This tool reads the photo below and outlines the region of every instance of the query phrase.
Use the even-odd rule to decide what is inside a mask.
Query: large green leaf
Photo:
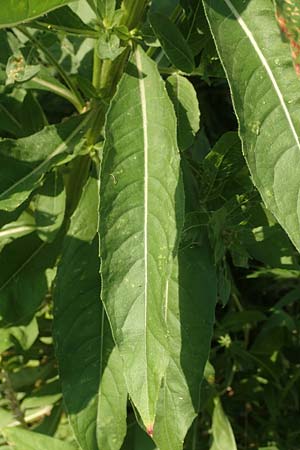
[[[179,156],[176,141],[176,121],[174,111],[155,65],[139,47],[131,59],[108,112],[100,194],[100,242],[102,262],[103,297],[115,338],[124,361],[124,370],[130,397],[137,408],[148,431],[151,435],[155,416],[155,410],[161,383],[168,361],[166,356],[167,341],[163,312],[167,281],[171,271],[172,260],[177,250],[177,241],[181,230],[184,205]]]
[[[77,439],[84,450],[117,450],[121,447],[126,431],[126,418],[127,392],[123,376],[122,361],[112,339],[110,328],[100,301],[100,281],[97,231],[98,201],[98,188],[96,179],[90,178],[78,207],[71,220],[71,225],[64,243],[62,256],[58,270],[54,295],[54,330],[57,354],[64,398],[69,417]]]
[[[11,211],[16,208],[25,201],[33,190],[38,187],[44,174],[52,167],[75,156],[83,144],[82,134],[87,122],[88,118],[77,117],[61,124],[46,127],[40,132],[28,137],[17,140],[7,139],[0,141],[0,209]]]
[[[12,449],[17,450],[77,450],[77,446],[75,446],[67,442],[58,440],[48,436],[38,433],[33,432],[22,428],[15,427],[3,429],[3,433],[6,439],[12,447]]]
[[[214,320],[214,312],[216,301],[216,272],[213,261],[212,254],[207,237],[202,235],[202,245],[193,247],[188,246],[179,252],[178,259],[174,264],[173,271],[168,287],[168,306],[165,312],[165,316],[168,327],[168,331],[170,350],[170,362],[163,382],[158,405],[157,416],[154,429],[154,439],[160,450],[182,450],[184,438],[192,422],[199,410],[200,389],[205,365],[209,352]]]
[[[0,27],[4,28],[14,26],[20,23],[31,20],[59,7],[71,2],[73,0],[46,0],[42,1],[38,0],[5,0],[5,5],[1,8],[0,17]]]
[[[298,117],[300,96],[299,83],[291,61],[289,45],[282,41],[278,27],[274,18],[274,4],[268,0],[249,0],[242,2],[238,0],[204,0],[207,15],[231,88],[235,108],[239,121],[239,131],[243,144],[243,150],[255,184],[260,192],[265,203],[288,234],[296,247],[300,251],[300,229],[299,225],[300,211],[299,201],[300,177],[300,150]]]

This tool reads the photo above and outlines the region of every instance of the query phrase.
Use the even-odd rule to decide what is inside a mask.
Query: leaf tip
[[[147,427],[146,430],[146,431],[149,437],[150,436],[152,439],[153,435],[153,425],[151,425]]]

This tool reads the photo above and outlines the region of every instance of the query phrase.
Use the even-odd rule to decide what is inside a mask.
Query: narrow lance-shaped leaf
[[[283,42],[274,17],[274,5],[268,0],[254,0],[242,2],[238,0],[205,0],[204,4],[213,35],[230,84],[235,108],[239,121],[239,131],[243,144],[243,150],[254,181],[265,203],[288,234],[298,250],[300,250],[300,229],[299,225],[300,211],[299,201],[300,179],[299,103],[300,99],[299,83],[290,56],[289,44]]]
[[[106,143],[104,149],[100,195],[100,244],[102,263],[103,298],[115,338],[123,360],[128,391],[149,433],[152,434],[156,407],[161,381],[168,363],[166,329],[163,316],[166,282],[170,274],[172,260],[177,250],[178,237],[181,230],[184,205],[179,156],[176,141],[176,121],[174,111],[156,67],[139,47],[131,58],[108,113],[106,127]]]
[[[88,116],[84,118],[80,117],[71,119],[67,122],[57,125],[46,127],[40,132],[28,137],[17,140],[7,139],[0,141],[0,209],[8,211],[12,211],[25,201],[33,190],[38,187],[44,174],[54,166],[65,160],[72,159],[80,149],[84,143],[83,136],[83,131],[86,127]]]
[[[66,4],[71,2],[73,0],[42,0],[44,1],[36,0],[5,0],[5,5],[1,8],[0,17],[0,28],[4,28],[14,26],[20,23],[28,21],[40,16],[48,12]]]
[[[54,295],[54,335],[64,398],[70,421],[78,441],[84,450],[119,450],[126,433],[126,422],[127,392],[123,375],[122,361],[112,338],[110,328],[100,301],[100,284],[97,230],[98,202],[98,185],[95,178],[90,178],[84,190],[79,205],[72,218],[70,228],[64,242],[62,255],[58,270]]]
[[[191,424],[199,411],[200,390],[205,364],[208,358],[213,327],[217,287],[216,274],[211,251],[206,234],[201,235],[202,244],[200,246],[186,247],[179,251],[178,257],[174,262],[173,272],[168,284],[165,318],[167,323],[170,349],[170,360],[163,383],[160,394],[154,430],[154,440],[160,450],[182,450],[184,439]]]

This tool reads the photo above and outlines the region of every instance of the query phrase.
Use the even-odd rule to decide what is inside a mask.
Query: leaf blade
[[[171,448],[175,450],[182,450],[184,438],[199,410],[200,389],[205,365],[208,357],[214,321],[214,311],[216,302],[217,288],[216,272],[207,238],[203,232],[201,246],[191,247],[186,247],[179,251],[178,258],[174,262],[172,276],[169,282],[168,295],[169,299],[166,314],[168,329],[170,352],[170,361],[166,373],[160,395],[160,400],[154,430],[154,440],[160,450],[167,450]]]
[[[176,125],[174,112],[154,63],[145,54],[142,50],[138,49],[131,59],[127,70],[122,79],[107,116],[106,135],[100,194],[100,245],[102,265],[103,298],[117,344],[124,362],[124,371],[129,394],[150,433],[153,426],[156,405],[161,379],[166,367],[166,361],[155,358],[157,352],[164,354],[167,347],[162,310],[167,276],[170,272],[172,259],[177,250],[177,239],[182,225],[183,207],[183,193],[176,138]],[[165,204],[164,211],[160,211],[156,202]],[[161,157],[157,158],[156,149],[161,147]],[[161,236],[157,239],[157,226],[161,231]],[[159,100],[161,108],[156,108]],[[154,102],[151,91],[155,93]]]

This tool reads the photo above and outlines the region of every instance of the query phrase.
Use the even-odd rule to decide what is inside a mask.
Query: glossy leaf
[[[160,394],[156,420],[154,428],[154,439],[160,450],[182,450],[185,436],[199,410],[200,389],[205,365],[208,358],[213,327],[217,288],[216,273],[207,237],[202,235],[202,246],[188,247],[180,250],[178,257],[174,262],[173,272],[168,287],[168,294],[167,307],[165,311],[165,316],[168,328],[170,352],[170,360]]]
[[[5,28],[17,25],[17,24],[31,20],[68,3],[72,0],[45,0],[41,2],[40,0],[5,0],[5,7],[1,8],[0,19],[0,27]]]
[[[122,372],[122,361],[112,339],[110,328],[100,301],[100,283],[97,230],[97,216],[98,188],[96,179],[90,178],[78,207],[72,218],[70,228],[64,242],[62,255],[56,280],[56,288],[54,292],[54,332],[64,399],[70,421],[78,441],[84,450],[119,450],[126,433],[126,418],[127,392]]]
[[[162,47],[172,64],[178,69],[187,73],[191,73],[194,68],[194,57],[180,30],[168,17],[158,13],[151,13],[149,17],[151,25],[156,35],[160,42]]]
[[[45,128],[40,132],[28,137],[17,140],[7,139],[0,141],[0,209],[11,211],[17,207],[26,200],[32,191],[39,186],[43,176],[49,169],[65,160],[70,159],[81,147],[83,143],[82,134],[88,118],[83,119],[79,118],[71,119],[63,124],[50,126]]]
[[[196,134],[199,130],[200,126],[200,111],[196,92],[191,82],[182,76],[176,74],[171,76],[167,80],[166,85],[168,93],[173,103],[177,119],[177,133],[179,149],[183,151],[192,145]]]
[[[151,435],[155,416],[155,410],[161,383],[167,364],[166,351],[167,347],[166,332],[162,311],[164,306],[166,285],[171,269],[172,258],[177,253],[177,241],[181,230],[184,204],[179,157],[176,140],[176,121],[173,109],[155,65],[139,47],[131,59],[109,110],[106,125],[106,140],[102,168],[100,196],[100,244],[102,263],[103,299],[124,364],[124,371],[130,397],[137,408],[148,431]]]
[[[45,181],[40,189],[34,199],[34,213],[39,236],[42,240],[49,241],[53,241],[64,220],[66,201],[66,193],[62,176],[59,172],[54,170],[46,176]]]
[[[290,56],[289,44],[282,41],[278,27],[274,18],[274,5],[267,0],[254,0],[242,2],[238,0],[204,0],[206,11],[219,53],[230,83],[235,109],[239,119],[239,130],[243,145],[243,150],[254,181],[265,203],[285,230],[298,250],[300,250],[299,208],[300,150],[298,117],[299,83]]]
[[[11,427],[3,430],[2,431],[6,439],[9,443],[13,450],[24,450],[26,447],[26,450],[77,450],[77,446],[71,444],[65,441],[61,441],[57,439],[38,433],[25,429],[18,427]]]
[[[230,422],[223,410],[221,402],[219,398],[215,399],[215,403],[212,422],[212,426],[213,444],[210,450],[237,450],[235,439]]]

